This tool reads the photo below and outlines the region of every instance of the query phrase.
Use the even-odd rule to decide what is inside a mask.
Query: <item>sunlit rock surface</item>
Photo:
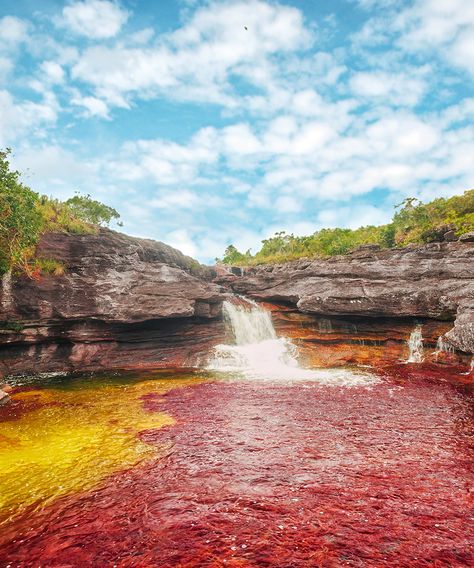
[[[205,350],[222,335],[222,326],[210,324],[220,313],[223,296],[222,289],[211,281],[215,274],[211,268],[203,266],[169,246],[159,242],[131,237],[102,228],[98,235],[46,234],[38,246],[38,255],[45,258],[54,258],[64,263],[66,273],[61,276],[42,276],[38,281],[23,277],[3,277],[0,294],[0,345],[0,371],[7,373],[106,368],[148,365],[172,366],[186,364],[191,357]]]
[[[245,294],[255,299],[270,302],[284,302],[296,307],[299,312],[321,316],[365,317],[378,318],[424,318],[452,322],[456,320],[454,328],[446,337],[456,348],[470,353],[474,353],[473,312],[470,306],[474,306],[474,243],[473,242],[436,243],[418,247],[379,251],[366,248],[347,256],[334,257],[326,260],[317,260],[304,259],[280,265],[266,265],[245,269],[242,276],[231,274],[220,276],[218,282],[225,283],[238,293]]]

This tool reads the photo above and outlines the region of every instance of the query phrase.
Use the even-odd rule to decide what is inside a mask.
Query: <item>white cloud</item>
[[[71,31],[76,34],[88,37],[92,39],[104,39],[111,38],[117,35],[127,20],[129,15],[127,11],[122,8],[115,2],[104,0],[85,0],[71,3],[63,8],[61,23]]]
[[[317,220],[320,228],[334,228],[338,227],[355,229],[362,226],[383,224],[389,222],[394,212],[386,209],[381,209],[371,205],[355,205],[355,206],[324,209],[318,213]]]
[[[0,19],[0,48],[10,48],[26,40],[28,32],[28,23],[25,21],[13,16],[6,16]]]
[[[389,1],[382,2],[374,0],[358,0],[362,6],[370,9],[374,4],[387,10],[379,10],[376,16],[370,18],[360,33],[354,36],[356,44],[395,46],[410,54],[422,54],[429,55],[431,59],[434,54],[448,62],[470,73],[474,73],[474,66],[472,54],[474,31],[474,3],[470,0],[414,0],[409,6]]]
[[[40,70],[44,79],[48,82],[53,83],[63,83],[65,75],[63,69],[56,61],[44,61],[40,66]]]
[[[109,118],[109,111],[108,107],[105,102],[95,97],[89,96],[84,96],[77,95],[71,99],[71,103],[74,105],[79,106],[84,108],[86,116],[97,116],[103,118]]]
[[[280,213],[295,213],[301,211],[302,205],[302,201],[290,196],[284,195],[278,197],[275,204],[276,209]]]
[[[57,197],[66,198],[71,197],[76,189],[83,189],[84,185],[93,184],[97,172],[98,166],[92,162],[80,160],[71,152],[51,143],[50,145],[33,146],[29,145],[20,146],[15,152],[12,160],[15,167],[24,174],[25,182],[30,185],[37,191],[50,195],[54,193]]]
[[[417,104],[423,95],[427,88],[426,82],[419,77],[415,77],[402,73],[391,73],[380,71],[370,71],[366,72],[358,72],[351,77],[349,84],[350,88],[356,96],[364,98],[378,99],[384,104],[391,103],[399,106],[399,104],[412,106]]]
[[[0,92],[0,147],[5,147],[19,141],[26,133],[31,136],[44,136],[44,128],[55,123],[60,109],[55,96],[51,93],[45,93],[41,102],[23,101],[16,101],[8,91],[4,90]]]
[[[188,190],[180,190],[158,196],[150,201],[150,206],[159,209],[191,209],[196,207],[200,203],[200,199],[198,195]]]
[[[14,65],[12,60],[6,57],[4,57],[0,56],[0,82],[4,82],[12,70]]]
[[[131,96],[146,98],[167,95],[176,100],[191,100],[195,102],[215,103],[234,109],[239,103],[232,85],[232,78],[239,75],[251,78],[250,68],[254,76],[252,82],[262,81],[262,77],[257,75],[258,70],[264,70],[272,56],[291,52],[308,46],[312,36],[305,26],[301,11],[291,7],[271,4],[258,0],[243,1],[218,3],[198,9],[186,24],[174,32],[160,37],[153,47],[128,47],[122,44],[111,47],[97,46],[86,49],[72,69],[73,77],[90,85],[95,91],[97,97],[106,99],[111,104],[126,107]],[[268,84],[272,77],[265,74],[264,83]]]
[[[166,243],[182,252],[186,255],[194,257],[198,254],[198,248],[196,244],[189,233],[186,229],[178,229],[168,233],[166,236]]]

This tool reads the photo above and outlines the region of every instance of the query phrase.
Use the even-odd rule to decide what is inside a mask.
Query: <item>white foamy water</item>
[[[250,379],[269,380],[300,380],[315,381],[325,384],[352,386],[373,384],[378,381],[376,377],[367,373],[358,373],[345,369],[305,369],[300,367],[297,357],[298,355],[296,347],[288,338],[278,337],[271,320],[271,314],[252,301],[239,299],[235,302],[224,302],[223,308],[224,318],[234,337],[234,343],[226,345],[222,344],[215,347],[207,366],[208,370],[216,371],[245,377]]]
[[[417,324],[411,334],[408,342],[409,352],[407,363],[419,363],[423,362],[424,356],[423,342],[422,331],[422,324]]]

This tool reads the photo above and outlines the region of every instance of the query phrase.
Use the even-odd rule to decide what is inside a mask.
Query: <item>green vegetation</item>
[[[65,202],[39,195],[20,181],[20,172],[11,170],[9,160],[10,149],[0,152],[0,275],[12,270],[35,278],[43,274],[61,275],[66,268],[54,259],[35,258],[36,246],[42,233],[49,232],[59,232],[83,234],[97,233],[99,225],[108,225],[111,221],[120,217],[117,210],[92,199],[90,195],[83,196],[77,195]]]
[[[88,223],[95,225],[108,225],[112,220],[120,218],[120,214],[115,209],[100,202],[92,199],[89,194],[85,196],[77,195],[67,200],[65,204],[76,217]]]
[[[244,266],[268,263],[278,263],[305,257],[324,257],[346,254],[360,246],[373,244],[385,248],[402,247],[412,243],[419,244],[442,241],[447,231],[453,231],[456,236],[474,230],[474,190],[469,190],[462,195],[449,198],[440,198],[425,204],[414,198],[408,198],[398,205],[391,223],[385,225],[361,227],[355,230],[338,228],[332,229],[322,229],[307,237],[300,237],[280,232],[268,239],[263,240],[261,249],[254,255],[239,252],[234,245],[228,246],[220,262],[230,265]]]

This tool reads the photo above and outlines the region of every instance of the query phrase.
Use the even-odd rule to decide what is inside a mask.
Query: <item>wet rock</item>
[[[0,390],[0,406],[9,402],[10,400],[10,398],[8,394],[2,390]]]

